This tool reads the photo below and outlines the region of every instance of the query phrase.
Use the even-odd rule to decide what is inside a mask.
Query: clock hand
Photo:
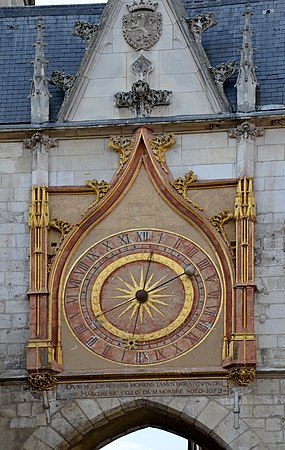
[[[144,291],[147,281],[149,272],[151,261],[153,257],[153,251],[151,251],[149,256],[148,259],[148,264],[146,273],[143,286],[142,290],[143,289]]]
[[[149,293],[167,284],[184,275],[186,275],[189,277],[193,276],[195,272],[195,269],[193,265],[191,264],[190,264],[186,266],[183,273],[172,278],[151,289],[146,292]]]
[[[128,300],[127,300],[113,307],[106,311],[104,311],[96,316],[95,315],[95,319],[97,319],[101,316],[118,308],[135,300],[136,300],[136,297],[133,298]]]

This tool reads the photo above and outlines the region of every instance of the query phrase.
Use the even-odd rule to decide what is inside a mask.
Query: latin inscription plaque
[[[161,380],[139,381],[107,382],[82,383],[78,384],[57,384],[57,399],[62,400],[76,398],[101,398],[124,397],[150,397],[166,395],[173,396],[198,396],[221,395],[229,395],[229,386],[227,380]]]

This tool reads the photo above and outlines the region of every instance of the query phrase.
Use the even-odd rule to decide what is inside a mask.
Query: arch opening
[[[200,426],[198,422],[189,420],[184,420],[178,414],[176,415],[153,405],[148,404],[126,411],[122,414],[110,414],[108,421],[104,420],[101,425],[99,424],[84,435],[81,441],[69,447],[74,450],[97,450],[102,449],[108,444],[123,436],[149,427],[159,429],[177,435],[186,440],[188,444],[184,450],[224,450],[228,448],[224,442],[220,442],[211,435],[211,430],[207,430]]]

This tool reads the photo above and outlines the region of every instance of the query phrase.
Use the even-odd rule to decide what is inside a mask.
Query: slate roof
[[[72,5],[8,8],[0,8],[0,65],[0,124],[30,123],[30,102],[28,98],[33,70],[34,48],[33,44],[36,39],[36,26],[38,17],[42,15],[45,26],[44,40],[47,45],[45,49],[45,56],[48,61],[47,76],[54,70],[58,70],[75,75],[85,51],[86,45],[81,39],[72,35],[72,29],[75,21],[79,20],[94,23],[98,23],[105,4],[88,4],[86,5]],[[255,30],[253,42],[256,49],[255,58],[257,79],[259,83],[257,95],[257,107],[268,105],[285,103],[285,64],[285,2],[278,0],[250,0],[253,11],[252,26]],[[234,59],[239,60],[237,49],[241,47],[242,39],[241,31],[244,26],[244,19],[242,15],[246,2],[235,0],[183,0],[190,17],[194,17],[200,13],[213,12],[218,21],[217,25],[211,28],[203,34],[202,43],[212,66]],[[63,99],[63,93],[56,87],[50,85],[51,101],[51,120],[54,121]],[[235,78],[226,81],[225,90],[234,110],[236,101]]]

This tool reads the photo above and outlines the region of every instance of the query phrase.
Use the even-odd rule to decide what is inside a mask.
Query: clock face
[[[85,347],[98,356],[117,363],[128,365],[141,365],[158,364],[177,358],[197,346],[214,327],[222,304],[222,286],[218,272],[211,258],[198,246],[190,240],[174,233],[155,229],[125,231],[111,236],[97,243],[80,256],[72,268],[65,282],[63,300],[66,319],[73,333]]]

